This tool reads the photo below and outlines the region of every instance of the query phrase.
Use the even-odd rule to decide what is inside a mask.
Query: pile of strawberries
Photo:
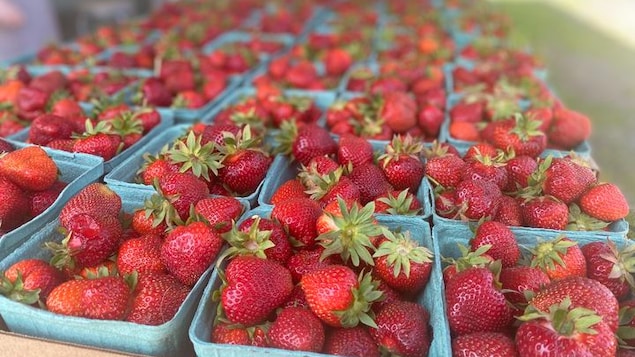
[[[429,325],[429,313],[424,307],[410,301],[426,288],[432,269],[432,253],[399,226],[379,224],[373,214],[374,206],[372,202],[363,207],[357,203],[347,203],[341,199],[323,209],[310,199],[299,198],[274,206],[269,218],[262,216],[250,216],[224,236],[231,247],[223,254],[228,263],[217,271],[223,283],[216,295],[219,307],[211,335],[212,342],[279,348],[298,351],[321,352],[337,355],[380,356],[380,350],[403,356],[425,356],[430,346],[432,331]]]
[[[67,185],[63,182],[58,180],[58,167],[54,160],[50,158],[46,152],[39,147],[27,147],[15,150],[12,145],[5,141],[0,139],[0,203],[0,236],[22,225],[42,213],[52,205]]]
[[[192,288],[209,268],[223,246],[222,232],[227,231],[244,210],[242,204],[232,197],[185,197],[189,192],[187,187],[181,187],[179,201],[165,204],[177,206],[188,199],[193,208],[192,217],[185,217],[185,222],[170,221],[167,227],[166,222],[146,213],[146,209],[140,207],[131,216],[122,212],[122,199],[104,184],[94,183],[89,185],[66,203],[59,216],[60,230],[65,237],[45,243],[52,256],[49,261],[27,257],[16,262],[4,272],[0,292],[9,298],[28,304],[41,307],[58,314],[104,320],[124,320],[147,325],[160,325],[172,319]]]
[[[522,251],[513,232],[501,222],[487,221],[478,226],[467,247],[460,247],[464,255],[450,260],[450,265],[443,270],[448,321],[453,338],[452,348],[455,355],[475,355],[536,356],[547,350],[556,355],[576,355],[615,356],[619,340],[625,346],[633,346],[632,333],[634,325],[632,292],[635,246],[627,244],[620,250],[613,241],[597,241],[581,244],[561,235],[551,239],[537,240],[531,237],[534,246],[524,245]]]

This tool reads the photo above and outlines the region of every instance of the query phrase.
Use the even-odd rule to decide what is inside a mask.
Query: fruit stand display
[[[407,1],[188,1],[166,3],[147,16],[116,26],[107,26],[68,43],[54,44],[0,67],[0,138],[0,256],[0,314],[10,332],[93,348],[148,355],[253,356],[538,356],[547,349],[555,356],[612,356],[635,347],[633,297],[635,247],[628,238],[628,202],[616,185],[602,181],[592,159],[590,118],[563,103],[549,85],[548,69],[531,51],[510,45],[510,20],[479,2],[452,0]]]

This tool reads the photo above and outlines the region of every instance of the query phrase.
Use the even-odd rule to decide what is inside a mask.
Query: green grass
[[[544,3],[514,3],[498,3],[494,5],[509,14],[513,21],[515,30],[514,38],[531,46],[536,54],[544,59],[549,70],[549,82],[567,106],[588,115],[593,123],[593,133],[590,141],[593,149],[592,155],[601,168],[601,180],[614,182],[621,188],[631,203],[635,203],[635,167],[630,163],[635,149],[635,68],[635,50],[561,10]]]

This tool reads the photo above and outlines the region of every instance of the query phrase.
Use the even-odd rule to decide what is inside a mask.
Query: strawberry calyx
[[[344,167],[339,167],[335,170],[323,175],[315,174],[305,171],[299,173],[300,180],[306,188],[305,193],[309,195],[311,199],[318,201],[325,196],[330,190],[338,184],[343,176],[344,171]]]
[[[386,256],[388,264],[393,267],[393,273],[395,277],[398,277],[402,271],[409,279],[411,264],[414,263],[423,264],[432,262],[433,254],[429,249],[423,246],[419,246],[417,242],[412,239],[408,231],[403,233],[391,231],[382,226],[383,235],[388,239],[381,243],[377,250],[372,256],[376,258]]]
[[[635,272],[635,245],[629,245],[620,251],[617,247],[614,242],[607,238],[607,245],[610,249],[610,253],[601,254],[600,257],[612,263],[613,266],[609,274],[608,278],[613,279],[618,279],[622,282],[626,281],[632,288],[635,288],[635,279],[632,277]]]
[[[258,216],[253,216],[254,221],[247,232],[240,231],[234,222],[230,231],[224,234],[223,235],[223,239],[229,243],[230,247],[226,249],[222,256],[223,258],[228,257],[234,257],[240,255],[253,255],[262,259],[267,259],[265,252],[267,249],[275,247],[275,244],[270,239],[272,232],[271,230],[260,230],[259,225],[261,218]]]
[[[470,251],[468,247],[461,244],[457,244],[458,248],[461,253],[461,256],[457,258],[442,258],[442,260],[450,266],[454,266],[456,273],[466,270],[473,267],[484,267],[490,265],[492,262],[492,258],[485,254],[492,248],[492,244],[486,244],[481,246],[474,251]]]
[[[281,122],[280,127],[280,132],[276,135],[275,140],[278,145],[274,152],[274,153],[278,154],[291,155],[295,141],[298,136],[299,130],[298,125],[295,120],[286,120]]]
[[[437,140],[434,140],[430,146],[422,146],[422,156],[429,160],[435,157],[440,157],[449,154],[449,147],[443,144]]]
[[[21,271],[17,270],[17,276],[14,282],[11,282],[4,274],[0,274],[0,294],[14,301],[15,301],[30,305],[34,304],[40,301],[40,293],[41,289],[29,290],[24,289],[24,283]]]
[[[267,154],[261,147],[262,137],[256,135],[254,136],[250,125],[246,125],[235,134],[228,132],[223,132],[223,144],[217,147],[218,151],[225,157],[236,154],[244,150],[255,150]]]
[[[233,112],[230,116],[230,120],[237,125],[242,127],[248,125],[254,128],[255,132],[263,132],[264,128],[264,124],[267,120],[257,115],[256,109],[252,107],[246,111],[237,111]]]
[[[183,225],[184,223],[176,210],[169,200],[160,193],[154,194],[144,202],[144,212],[146,220],[153,216],[152,227],[157,227],[164,223],[169,227],[172,227],[176,225]],[[158,189],[158,179],[155,182],[155,189]]]
[[[519,139],[523,142],[529,141],[533,136],[544,136],[545,134],[541,131],[539,129],[542,123],[538,120],[534,120],[527,116],[519,112],[513,114],[515,122],[515,126],[510,133],[517,135]]]
[[[392,192],[388,192],[387,196],[385,197],[378,198],[378,201],[384,203],[390,207],[385,211],[389,214],[394,215],[415,216],[421,212],[422,208],[412,209],[411,208],[412,203],[417,199],[409,192],[409,189],[403,189],[396,197]]]
[[[526,202],[536,197],[539,197],[543,195],[543,184],[546,179],[546,172],[551,166],[553,162],[553,156],[549,154],[546,158],[542,159],[538,158],[538,168],[529,176],[527,181],[528,185],[517,192],[516,195],[521,198],[525,199]]]
[[[117,134],[123,138],[128,135],[137,134],[143,134],[143,125],[137,114],[130,111],[126,111],[128,112],[123,112],[115,118],[112,122],[112,130]]]
[[[418,160],[423,150],[423,143],[419,140],[415,140],[412,136],[408,134],[404,136],[397,134],[399,135],[394,135],[392,141],[385,147],[385,153],[377,159],[383,163],[384,169],[389,164],[391,160],[397,160],[404,155],[412,158]]]
[[[635,339],[635,327],[631,327],[631,323],[635,317],[635,307],[626,304],[621,306],[618,313],[619,319],[619,323],[616,335],[620,347],[627,347],[628,345],[627,341]]]
[[[337,200],[340,211],[335,214],[325,211],[323,214],[327,216],[332,222],[332,229],[328,232],[321,234],[316,238],[325,249],[320,258],[322,260],[331,255],[339,254],[345,263],[350,260],[354,266],[360,266],[360,260],[370,265],[374,265],[373,259],[369,250],[374,252],[376,249],[371,241],[371,237],[375,237],[381,235],[383,230],[377,223],[373,215],[375,207],[374,202],[370,202],[360,209],[359,205],[353,204],[348,208],[346,202],[338,196]]]
[[[532,255],[530,266],[534,268],[539,267],[544,271],[545,269],[552,270],[556,268],[555,264],[559,264],[558,265],[566,268],[566,264],[562,258],[567,252],[569,248],[578,244],[577,242],[570,240],[564,240],[565,236],[564,235],[560,235],[553,240],[538,243],[535,248],[529,250]]]
[[[73,258],[73,253],[70,247],[68,247],[68,243],[72,236],[73,232],[66,232],[64,238],[60,243],[52,241],[45,243],[45,248],[51,251],[52,257],[50,260],[50,264],[56,268],[60,269],[65,269],[74,270],[76,266],[75,262]]]
[[[209,174],[210,170],[214,175],[218,175],[218,170],[223,167],[222,161],[225,156],[215,151],[213,142],[201,145],[202,136],[190,131],[184,140],[177,140],[171,149],[166,152],[166,156],[170,161],[179,165],[182,173],[190,170],[197,177],[201,177],[208,181],[212,181]]]
[[[373,117],[366,116],[365,115],[361,121],[352,120],[351,124],[356,135],[361,137],[368,138],[372,138],[382,133],[383,129],[382,127],[384,123],[384,119],[377,119]]]
[[[340,320],[342,327],[347,328],[355,327],[360,323],[370,327],[377,328],[374,318],[374,313],[371,308],[374,302],[380,301],[384,298],[382,290],[378,290],[379,281],[372,279],[372,273],[366,273],[365,275],[363,271],[358,275],[358,287],[354,287],[350,290],[353,296],[353,300],[348,309],[340,311],[333,312]]]
[[[592,327],[602,321],[602,317],[595,313],[593,310],[581,307],[571,308],[572,303],[570,298],[566,297],[559,303],[551,305],[548,312],[544,312],[537,309],[532,305],[528,305],[524,315],[517,318],[522,321],[530,321],[539,319],[543,319],[551,323],[552,328],[561,336],[571,337],[577,334],[595,334],[598,332]]]
[[[611,224],[609,223],[590,216],[583,212],[577,204],[574,203],[569,206],[569,216],[568,223],[565,230],[576,231],[599,231],[603,230]]]
[[[51,112],[55,104],[61,100],[66,99],[72,98],[71,94],[66,90],[64,89],[58,89],[51,94],[45,106],[45,112]]]

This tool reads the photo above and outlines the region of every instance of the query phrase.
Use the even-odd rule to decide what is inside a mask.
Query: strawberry
[[[296,88],[305,89],[309,88],[313,82],[314,83],[317,80],[318,76],[315,66],[311,62],[307,61],[300,61],[294,65],[289,68],[285,75],[285,79],[289,86]]]
[[[39,215],[52,206],[57,199],[61,193],[66,187],[66,183],[60,181],[56,181],[49,189],[43,191],[35,192],[31,192],[29,196],[30,200],[30,215],[34,217]]]
[[[500,196],[498,208],[499,208],[496,214],[493,218],[494,221],[502,223],[508,226],[522,226],[524,222],[522,216],[521,211],[520,204],[517,199],[506,195]]]
[[[281,130],[276,139],[279,144],[278,153],[291,154],[300,163],[304,165],[308,165],[311,159],[316,156],[333,155],[337,154],[338,146],[327,130],[315,124],[310,124],[299,126],[293,121],[284,121],[281,125]]]
[[[481,154],[477,148],[476,153],[469,159],[465,159],[467,163],[463,178],[465,180],[485,180],[493,182],[502,190],[508,187],[509,178],[505,167],[505,154],[500,151],[496,151],[495,154]]]
[[[204,217],[207,222],[219,233],[225,233],[231,229],[231,221],[236,221],[242,215],[244,208],[240,201],[233,197],[212,197],[199,200],[195,205],[195,212]]]
[[[609,183],[600,183],[589,188],[579,199],[580,207],[585,213],[592,217],[609,222],[621,219],[627,216],[629,212],[629,206],[625,197],[619,188],[615,184]]]
[[[311,182],[310,188],[305,191],[313,200],[317,200],[322,207],[326,207],[330,203],[335,201],[339,198],[349,201],[359,201],[360,197],[360,191],[358,186],[346,176],[343,176],[343,168],[339,168],[334,172],[324,175],[311,178],[306,177],[304,181]]]
[[[352,265],[356,267],[363,263],[373,265],[374,263],[371,253],[375,251],[375,247],[373,243],[373,238],[383,233],[383,228],[378,225],[376,220],[373,215],[374,211],[374,203],[370,203],[362,207],[355,203],[348,205],[344,199],[338,198],[337,203],[337,207],[331,212],[325,209],[323,214],[319,217],[316,224],[316,228],[319,235],[317,239],[325,249],[321,257],[339,254],[343,262],[348,264],[349,258]]]
[[[333,328],[327,335],[324,347],[324,353],[332,355],[358,357],[379,357],[380,355],[379,349],[377,345],[374,341],[367,328],[363,326],[358,326],[351,328]]]
[[[122,275],[131,274],[136,271],[140,277],[150,273],[161,274],[167,273],[166,267],[161,258],[161,250],[162,240],[160,236],[154,235],[146,235],[139,237],[126,240],[119,246],[117,256],[117,270]]]
[[[456,105],[450,109],[449,115],[452,122],[464,122],[475,123],[480,122],[483,116],[484,112],[484,106],[482,102],[473,102],[471,103],[461,102]]]
[[[278,261],[282,264],[286,263],[289,258],[292,254],[292,247],[287,234],[283,228],[277,223],[269,219],[254,216],[245,220],[240,224],[238,233],[232,232],[231,238],[234,238],[237,234],[239,238],[245,237],[241,233],[248,233],[248,238],[239,240],[242,244],[242,246],[260,257]],[[262,250],[257,250],[254,252],[253,243],[256,243],[257,249],[269,245],[274,245]],[[235,246],[232,240],[225,236],[225,239]]]
[[[524,155],[520,155],[512,158],[507,161],[505,166],[508,176],[508,184],[504,191],[511,192],[524,188],[528,186],[530,177],[538,168],[538,164],[535,158]]]
[[[285,201],[297,198],[308,198],[304,191],[306,189],[300,180],[294,179],[290,179],[279,186],[272,196],[270,202],[272,205],[276,205],[280,204]]]
[[[143,133],[146,134],[150,131],[155,127],[160,124],[161,120],[161,116],[159,112],[155,108],[149,107],[144,107],[135,113],[136,118],[140,121],[143,129]]]
[[[611,290],[618,300],[622,300],[628,296],[631,286],[635,285],[632,275],[635,271],[633,267],[633,255],[635,254],[632,245],[620,251],[611,240],[594,242],[584,245],[581,249],[586,261],[587,277],[598,281]]]
[[[517,263],[520,258],[520,250],[514,234],[507,226],[501,223],[493,221],[485,221],[479,225],[475,232],[474,236],[470,241],[470,246],[473,251],[484,245],[490,245],[493,247],[488,250],[488,254],[495,260],[501,260],[503,267],[512,267]]]
[[[482,218],[495,216],[498,209],[499,200],[502,195],[498,186],[494,182],[483,180],[475,180],[477,181],[464,180],[459,183],[455,193],[457,205],[460,205],[460,213],[468,219],[477,220]]]
[[[539,175],[538,182],[540,179],[540,172],[544,170],[544,178],[542,182],[542,189],[545,195],[550,195],[562,201],[567,205],[575,201],[591,186],[597,181],[596,177],[591,169],[580,165],[568,158],[556,158],[552,160],[548,158],[540,165],[538,175]],[[548,168],[545,171],[545,164]]]
[[[419,214],[423,209],[418,199],[407,189],[400,191],[389,191],[381,195],[374,200],[375,206],[375,213],[409,216],[414,216]]]
[[[429,325],[429,312],[423,307],[414,303],[405,301],[387,305],[377,314],[376,321],[377,328],[370,328],[371,335],[379,347],[389,353],[401,356],[408,357],[424,356],[427,355],[431,342],[432,331]]]
[[[63,227],[68,228],[74,216],[78,214],[86,214],[97,217],[104,216],[111,216],[115,217],[119,216],[122,206],[121,198],[112,190],[104,184],[100,183],[92,183],[87,186],[70,199],[62,209],[60,216],[60,222]]]
[[[325,333],[324,328],[320,320],[309,310],[299,307],[289,307],[281,310],[269,330],[267,336],[270,342],[270,346],[273,347],[297,351],[320,352],[323,346],[325,338]]]
[[[566,204],[551,196],[541,196],[520,204],[522,220],[525,226],[539,228],[560,230],[564,230],[568,222],[568,217],[569,211]]]
[[[56,98],[54,94],[51,98],[54,102],[50,111],[50,114],[56,115],[64,118],[74,123],[84,123],[85,119],[85,115],[83,110],[77,101],[71,98],[66,97]]]
[[[141,89],[141,95],[145,103],[155,106],[160,107],[169,107],[172,103],[172,96],[170,92],[164,84],[159,79],[155,78],[147,78],[142,82]]]
[[[493,127],[490,141],[496,148],[507,151],[513,150],[518,155],[524,155],[532,157],[538,157],[545,149],[547,145],[547,138],[545,134],[538,129],[542,122],[530,119],[530,118],[520,113],[515,113],[512,119],[501,120],[488,124]]]
[[[591,121],[587,116],[572,110],[564,108],[555,108],[553,112],[553,120],[548,132],[549,143],[560,149],[567,150],[572,150],[583,142],[588,139],[591,133]]]
[[[190,288],[179,282],[175,277],[165,274],[150,273],[140,276],[136,286],[132,294],[132,298],[130,304],[130,310],[126,318],[126,321],[147,325],[160,325],[169,321],[174,317],[178,310],[189,294]]]
[[[352,65],[353,61],[351,54],[342,48],[331,48],[325,52],[324,59],[325,70],[327,75],[336,76],[340,76],[344,74],[348,68]]]
[[[7,232],[18,227],[28,219],[28,215],[30,211],[30,203],[27,197],[19,187],[7,179],[0,175],[0,199],[3,203],[0,207],[0,230]]]
[[[303,275],[300,283],[304,292],[311,311],[325,323],[330,326],[337,327],[356,327],[360,322],[369,326],[376,326],[372,318],[373,313],[370,309],[373,302],[381,298],[382,293],[376,290],[378,283],[373,281],[370,274],[362,275],[358,278],[350,268],[340,265],[331,265],[309,272]]]
[[[316,229],[316,224],[317,220],[322,213],[320,206],[314,201],[308,198],[300,198],[287,201],[275,206],[271,213],[271,218],[277,221],[288,231],[289,235],[306,246],[309,247],[313,246],[318,235]]]
[[[113,130],[107,122],[103,121],[94,126],[91,122],[87,120],[86,125],[86,129],[84,133],[76,137],[76,140],[73,146],[73,151],[83,153],[94,155],[102,157],[106,161],[111,159],[121,152],[124,146],[119,135],[114,134]]]
[[[2,276],[0,288],[0,293],[12,300],[31,305],[38,302],[45,303],[50,292],[58,285],[64,281],[62,274],[56,269],[43,260],[35,259],[23,259],[13,264],[6,270]]]
[[[340,136],[338,147],[337,155],[340,165],[350,165],[354,168],[361,165],[373,162],[373,147],[366,139],[355,136],[351,134]]]
[[[158,184],[155,188],[159,193],[169,201],[176,211],[181,220],[186,221],[190,216],[190,207],[208,196],[209,190],[205,183],[192,174],[188,173],[182,173],[178,172],[168,174],[159,179]]]
[[[438,137],[443,123],[445,119],[445,115],[443,110],[435,105],[431,104],[427,104],[420,108],[418,114],[418,124],[420,128],[424,131],[426,137],[431,138],[436,138]]]
[[[383,170],[388,181],[396,190],[401,190],[408,189],[415,194],[425,173],[425,168],[419,157],[423,147],[422,143],[417,141],[409,135],[404,136],[396,135],[391,142],[385,149],[385,154],[378,158],[379,165]]]
[[[163,155],[152,156],[148,154],[144,154],[144,163],[140,171],[140,177],[142,182],[146,185],[153,185],[155,179],[159,179],[169,173],[179,172],[180,168],[178,164],[171,162],[172,158],[169,160]],[[197,162],[193,160],[189,162]]]
[[[37,191],[43,191],[49,189],[57,180],[58,169],[56,164],[41,147],[35,146],[29,146],[0,156],[0,174],[8,178],[14,183],[24,190]]]
[[[219,252],[223,244],[223,241],[219,234],[203,222],[194,222],[183,226],[179,226],[170,231],[165,238],[161,247],[161,260],[165,265],[169,273],[173,275],[183,284],[190,287],[194,286],[199,279],[210,266]]]
[[[541,311],[546,311],[554,304],[560,302],[566,298],[571,298],[571,307],[583,307],[595,311],[609,327],[611,331],[616,331],[618,324],[618,311],[619,309],[617,300],[611,291],[605,286],[597,281],[583,277],[569,277],[564,279],[553,282],[540,291],[529,301],[530,305]]]
[[[470,142],[474,142],[481,141],[482,139],[481,133],[476,123],[468,122],[460,122],[454,121],[449,124],[449,129],[448,127],[449,134],[453,139],[458,140]]]
[[[372,163],[366,163],[353,168],[348,177],[358,188],[360,193],[360,203],[364,205],[376,199],[392,189],[392,187],[388,181],[382,169]]]
[[[501,152],[492,145],[484,142],[478,143],[470,146],[462,158],[467,162],[469,162],[478,159],[479,157],[492,159],[497,157]]]
[[[323,260],[321,257],[324,251],[323,247],[317,247],[316,249],[310,250],[303,249],[296,252],[286,261],[286,266],[291,273],[294,283],[298,283],[305,274],[322,268],[335,263],[335,257],[331,256],[325,257]]]
[[[438,156],[428,159],[425,168],[425,174],[434,184],[443,186],[445,188],[453,188],[458,186],[463,179],[463,176],[467,166],[466,162],[456,155],[450,154],[445,154],[447,155]]]
[[[540,268],[553,280],[557,280],[572,276],[586,277],[587,273],[585,258],[580,248],[576,242],[562,235],[553,240],[538,243],[534,249],[531,249],[531,266]]]
[[[218,148],[224,156],[223,165],[218,172],[219,179],[226,185],[229,190],[234,192],[239,195],[247,195],[253,193],[264,179],[272,160],[268,154],[258,147],[260,144],[260,138],[256,137],[252,138],[252,134],[250,126],[246,126],[238,135],[226,134],[223,145]]]
[[[243,345],[251,345],[251,338],[248,330],[242,327],[227,323],[220,322],[213,327],[210,338],[211,342],[220,344]]]
[[[397,133],[404,133],[409,129],[417,125],[416,103],[413,97],[406,92],[396,91],[380,94],[383,101],[379,114],[379,117],[383,119],[390,129]]]
[[[67,236],[63,239],[61,243],[51,242],[46,243],[47,248],[51,250],[53,256],[51,260],[51,264],[58,268],[66,268],[73,269],[100,264],[114,253],[123,233],[122,224],[117,217],[105,215],[93,216],[86,213],[74,214],[68,225],[64,226],[69,232]]]
[[[461,256],[455,259],[453,258],[445,258],[449,265],[444,268],[442,272],[444,283],[447,285],[449,281],[455,277],[460,272],[475,267],[491,267],[494,262],[493,258],[487,254],[486,254],[489,249],[491,249],[491,245],[485,245],[471,252],[467,247],[461,244],[457,243],[458,248],[461,254]]]
[[[525,291],[530,291],[536,293],[551,282],[549,276],[540,269],[526,266],[515,266],[513,267],[507,267],[502,269],[500,275],[500,282],[503,290],[505,290],[505,296],[508,301],[516,307],[517,311],[514,315],[521,315],[527,304],[527,299],[525,295]]]
[[[384,234],[385,240],[378,246],[377,250],[373,256],[375,259],[375,266],[374,273],[380,278],[390,287],[401,293],[413,296],[418,292],[423,290],[429,279],[432,268],[433,253],[425,247],[417,245],[419,244],[410,238],[409,232],[401,233],[393,233],[385,230]]]
[[[34,119],[29,130],[29,142],[38,145],[47,145],[54,140],[63,139],[69,139],[74,131],[74,126],[67,120],[59,116],[51,114],[42,114]]]
[[[453,356],[497,356],[514,357],[518,356],[515,343],[512,339],[503,333],[493,332],[475,332],[470,334],[460,335],[452,341],[452,346]]]
[[[122,279],[115,277],[105,277],[91,280],[70,280],[63,283],[54,288],[49,295],[46,304],[46,308],[51,312],[63,315],[105,320],[122,320],[126,317],[129,298],[130,298],[130,289]]]
[[[16,100],[16,112],[20,118],[28,121],[32,121],[39,116],[43,114],[49,99],[51,92],[41,90],[41,89],[27,87],[23,87],[18,92]]]
[[[513,319],[512,310],[508,305],[504,295],[496,286],[496,276],[486,268],[473,267],[458,273],[447,282],[445,293],[450,329],[454,334],[461,335],[479,331],[486,332],[497,332],[504,331],[511,323]]]
[[[234,323],[250,326],[263,322],[269,317],[271,313],[285,302],[293,291],[293,284],[289,270],[276,262],[251,256],[237,256],[230,261],[225,270],[225,282],[221,288],[220,294],[221,304],[225,315],[228,320]]]

